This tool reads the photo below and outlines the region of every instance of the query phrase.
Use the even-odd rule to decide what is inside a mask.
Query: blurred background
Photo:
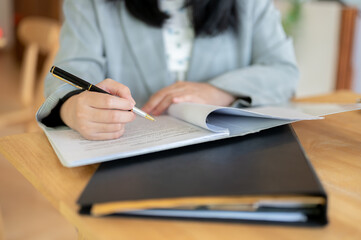
[[[49,69],[57,48],[57,41],[62,20],[62,0],[0,0],[0,137],[17,133],[40,131],[34,120],[34,113],[43,100],[42,91],[42,82],[45,74]],[[284,27],[287,34],[293,38],[297,57],[301,73],[301,77],[296,96],[301,97],[324,94],[343,89],[361,93],[361,0],[328,1],[304,0],[273,0],[280,10]],[[77,239],[76,231],[16,170],[0,155],[0,239],[18,240],[23,239],[31,240],[52,239]]]

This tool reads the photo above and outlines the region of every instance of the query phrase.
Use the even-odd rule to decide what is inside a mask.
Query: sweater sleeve
[[[65,0],[63,5],[64,21],[61,31],[60,38],[60,47],[54,62],[54,65],[61,68],[94,84],[96,84],[105,79],[105,68],[106,62],[104,52],[103,41],[96,13],[94,0]],[[54,77],[50,73],[46,76],[44,89],[46,100],[38,111],[36,117],[38,122],[42,124],[44,118],[50,114],[55,107],[59,108],[58,103],[62,104],[60,100],[69,93],[78,89]]]
[[[82,90],[77,90],[70,92],[63,97],[64,98],[59,99],[59,101],[55,107],[51,110],[50,114],[41,120],[41,123],[45,125],[47,127],[52,127],[65,126],[65,124],[61,118],[60,114],[60,110],[62,106],[69,98],[82,92],[84,91]]]

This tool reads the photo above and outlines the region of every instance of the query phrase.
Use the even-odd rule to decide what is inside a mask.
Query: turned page
[[[322,118],[304,113],[301,111],[285,107],[269,106],[265,107],[241,108],[223,107],[212,105],[189,103],[172,104],[168,111],[169,115],[173,116],[184,121],[197,125],[214,132],[221,132],[228,129],[230,136],[240,136],[256,132],[273,127],[301,120],[309,120],[322,119]]]

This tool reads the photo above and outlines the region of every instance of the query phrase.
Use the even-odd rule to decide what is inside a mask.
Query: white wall
[[[296,94],[298,96],[304,96],[324,94],[334,91],[337,77],[337,70],[339,43],[339,39],[341,12],[341,8],[339,4],[331,2],[311,2],[304,5],[302,18],[298,34],[295,40],[295,49],[300,68],[301,76],[299,85]]]
[[[341,5],[335,2],[316,2],[313,1],[304,3],[302,10],[302,14],[301,19],[296,29],[294,40],[296,54],[301,74],[300,82],[296,94],[299,97],[324,94],[334,91],[336,82],[337,72],[338,49],[341,14]],[[275,5],[280,8],[283,15],[287,10],[287,1],[278,0]]]

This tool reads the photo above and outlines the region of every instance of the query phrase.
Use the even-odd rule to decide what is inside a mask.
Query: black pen
[[[54,77],[55,77],[77,88],[84,90],[102,93],[109,94],[111,94],[98,87],[78,77],[55,66],[52,66],[52,67],[50,71]],[[130,111],[132,111],[137,114],[149,120],[150,120],[154,121],[155,119],[151,116],[143,111],[135,107]]]

